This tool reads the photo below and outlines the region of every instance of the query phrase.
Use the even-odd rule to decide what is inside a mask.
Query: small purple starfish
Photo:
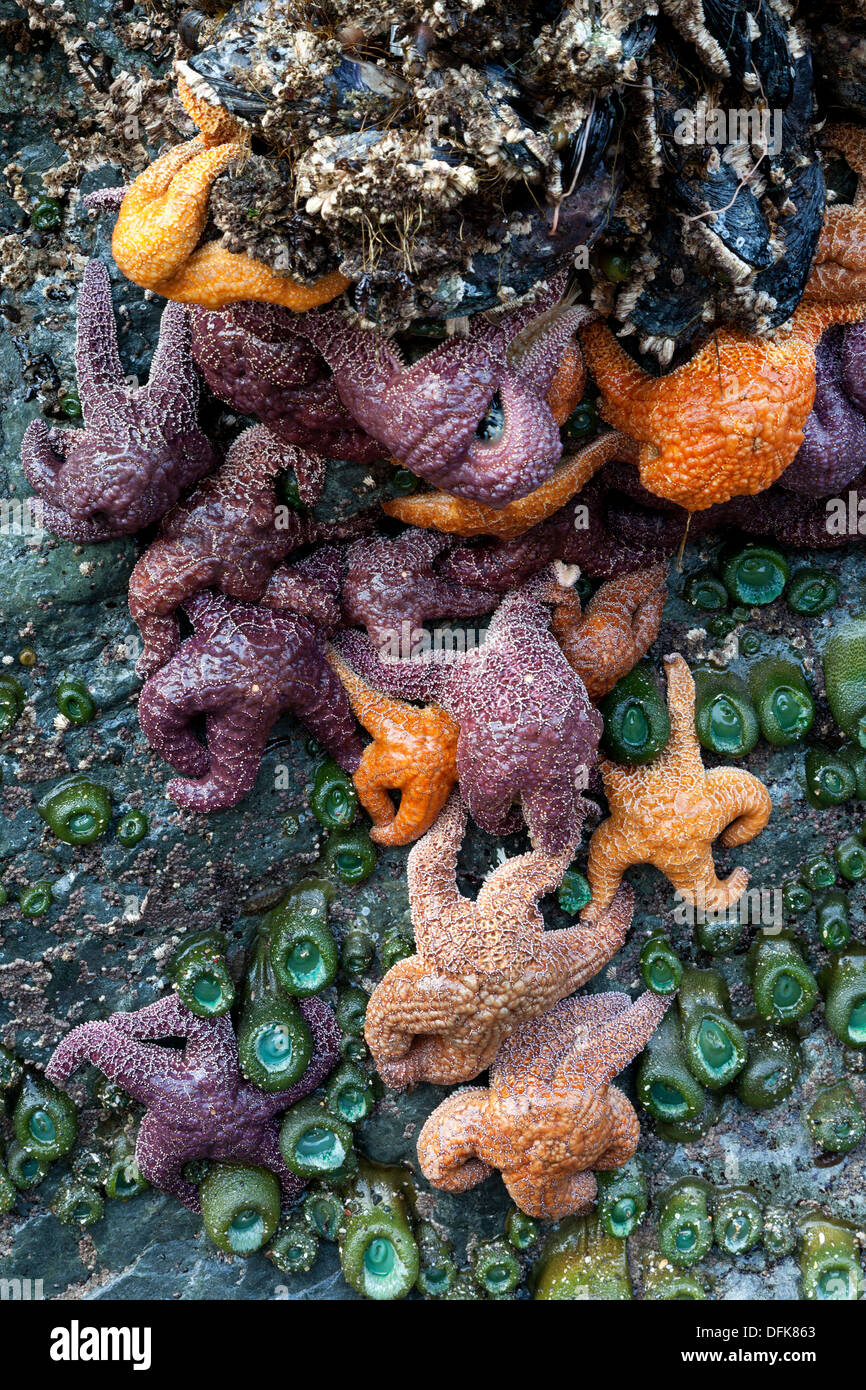
[[[382,448],[359,427],[339,398],[333,376],[319,353],[297,330],[297,315],[279,306],[255,302],[240,302],[217,312],[194,307],[191,311],[193,358],[212,392],[244,415],[257,415],[283,443],[298,446],[294,464],[301,501],[314,504],[321,494],[328,458],[367,464],[381,458]]]
[[[85,271],[78,302],[76,369],[84,422],[84,430],[52,430],[41,420],[31,422],[22,441],[22,465],[26,478],[45,503],[44,521],[58,536],[78,542],[93,542],[135,532],[161,518],[185,489],[214,468],[218,458],[197,422],[199,387],[190,354],[190,329],[185,307],[169,302],[162,315],[158,348],[153,356],[148,384],[139,390],[126,387],[119,356],[108,274],[103,262],[91,259]]]
[[[551,605],[563,591],[544,573],[508,594],[497,609],[480,646],[461,653],[440,650],[412,660],[381,660],[370,640],[355,632],[344,633],[336,643],[349,662],[378,687],[407,700],[437,701],[458,723],[457,768],[461,793],[475,821],[491,834],[502,835],[516,829],[511,805],[519,799],[535,850],[557,855],[576,839],[585,809],[581,793],[588,786],[603,722],[590,702],[582,681],[568,664],[549,628]]]
[[[185,777],[168,782],[166,792],[180,806],[207,813],[237,805],[253,788],[270,731],[282,712],[291,711],[346,771],[355,771],[363,749],[345,690],[327,658],[324,637],[310,622],[294,613],[273,611],[231,600],[220,594],[200,593],[183,605],[195,626],[195,635],[183,642],[175,656],[146,682],[139,699],[139,723],[150,745]],[[190,725],[194,716],[205,713],[207,748],[197,739]]]
[[[534,490],[550,476],[562,450],[559,431],[546,398],[566,345],[577,329],[595,315],[585,308],[558,308],[566,278],[558,275],[532,305],[509,312],[494,322],[481,313],[473,317],[466,337],[453,337],[407,366],[395,345],[379,333],[349,324],[338,310],[328,309],[302,315],[296,328],[316,346],[331,367],[340,397],[359,425],[411,471],[452,494],[500,507]]]
[[[332,1011],[317,998],[302,1000],[299,1007],[313,1035],[314,1055],[302,1079],[289,1089],[268,1094],[244,1079],[239,1069],[236,1038],[229,1013],[208,1020],[195,1016],[171,993],[139,1011],[112,1014],[107,1020],[86,1023],[72,1030],[56,1049],[45,1071],[51,1081],[61,1085],[84,1061],[91,1063],[147,1109],[139,1129],[135,1153],[140,1170],[153,1185],[198,1213],[201,1209],[197,1188],[183,1177],[184,1164],[200,1158],[267,1167],[280,1181],[285,1205],[292,1201],[306,1185],[285,1166],[280,1150],[277,1117],[322,1082],[338,1061],[340,1032]],[[184,1050],[157,1045],[158,1039],[185,1038]]]

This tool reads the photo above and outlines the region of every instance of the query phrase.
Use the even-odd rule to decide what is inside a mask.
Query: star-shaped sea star
[[[54,1052],[45,1072],[52,1082],[62,1085],[84,1061],[93,1064],[147,1110],[138,1132],[136,1156],[141,1172],[153,1185],[197,1212],[201,1210],[197,1188],[183,1177],[183,1167],[192,1160],[207,1159],[267,1167],[280,1179],[285,1205],[296,1197],[305,1184],[287,1169],[280,1152],[277,1116],[321,1083],[338,1061],[340,1033],[331,1010],[317,998],[302,1000],[299,1006],[313,1035],[314,1055],[302,1079],[289,1090],[267,1093],[243,1079],[238,1067],[237,1042],[229,1013],[208,1020],[195,1016],[171,993],[139,1011],[113,1014],[106,1021],[88,1022],[72,1030]],[[184,1038],[184,1049],[158,1045],[158,1039]]]
[[[334,649],[329,657],[344,687],[356,717],[372,736],[374,741],[366,746],[353,778],[358,797],[374,823],[370,838],[381,844],[400,845],[409,843],[425,832],[436,819],[457,780],[457,744],[459,729],[452,717],[434,704],[421,709],[376,691],[349,668]],[[396,813],[387,789],[400,789],[400,807]]]
[[[671,733],[666,749],[646,765],[626,766],[598,759],[611,814],[591,836],[587,872],[593,898],[582,914],[584,920],[595,920],[613,899],[626,869],[633,864],[652,863],[665,874],[685,901],[718,912],[735,903],[745,890],[750,874],[740,866],[723,882],[716,877],[711,844],[718,836],[726,848],[744,844],[765,828],[773,806],[765,784],[746,770],[727,767],[704,769],[694,723],[695,687],[689,668],[680,654],[665,657]]]
[[[277,273],[247,254],[230,252],[214,241],[198,247],[207,220],[210,189],[215,178],[246,151],[248,142],[241,128],[223,111],[203,136],[168,150],[131,184],[122,200],[112,239],[112,251],[117,265],[130,281],[170,299],[216,309],[240,300],[266,300],[299,313],[331,301],[349,285],[347,278],[335,270],[308,287]],[[193,119],[203,119],[206,104],[191,101],[188,86],[181,81],[178,92]]]
[[[144,651],[136,670],[147,678],[176,651],[180,638],[175,609],[199,590],[213,586],[232,597],[251,601],[261,598],[274,567],[292,550],[315,541],[356,533],[365,523],[361,517],[327,526],[310,515],[279,504],[276,488],[277,476],[294,464],[294,446],[282,444],[263,425],[247,429],[234,441],[221,468],[166,514],[156,538],[134,567],[129,584],[129,607],[144,639]]]
[[[198,307],[190,310],[193,358],[211,390],[244,415],[257,415],[282,442],[298,446],[294,464],[301,501],[313,504],[320,496],[328,458],[367,464],[381,458],[382,448],[357,426],[340,399],[330,369],[310,342],[295,331],[291,312],[273,304],[241,302],[216,313]]]
[[[538,487],[551,473],[562,449],[558,428],[546,398],[563,354],[576,329],[594,315],[587,308],[556,308],[565,282],[557,276],[534,304],[502,315],[495,323],[482,314],[473,317],[466,337],[452,337],[407,367],[394,344],[381,335],[350,324],[333,309],[299,318],[297,330],[310,338],[331,367],[340,397],[360,426],[414,473],[458,496],[500,507]]]
[[[640,1135],[639,1120],[628,1098],[610,1082],[646,1045],[667,1009],[671,998],[646,992],[633,1004],[628,995],[611,993],[564,1000],[542,1016],[525,1023],[507,1039],[491,1067],[489,1088],[469,1087],[450,1095],[428,1118],[418,1139],[418,1159],[423,1174],[434,1186],[457,1193],[471,1189],[497,1169],[515,1203],[530,1216],[554,1220],[589,1209],[598,1191],[592,1170],[617,1169],[635,1153]]]
[[[840,152],[859,179],[852,203],[828,204],[813,267],[804,295],[804,299],[826,302],[847,303],[866,300],[866,132],[862,127],[850,125],[830,125],[823,130],[821,142],[824,148]]]
[[[460,894],[455,883],[457,856],[465,829],[467,814],[454,794],[431,830],[413,847],[406,866],[417,953],[393,965],[370,998],[364,1032],[383,1080],[394,1088],[421,1081],[448,1085],[472,1079],[489,1066],[505,1038],[522,1022],[541,1013],[592,977],[623,945],[632,918],[632,892],[624,892],[588,933],[585,925],[547,932],[537,901],[559,885],[577,841],[555,856],[534,852],[510,858],[489,873],[475,902]]]
[[[771,485],[790,464],[798,451],[815,395],[815,350],[822,332],[832,324],[866,318],[866,304],[801,305],[791,320],[790,331],[773,339],[752,337],[736,329],[720,328],[690,360],[663,377],[651,377],[630,359],[606,325],[593,322],[581,333],[588,364],[602,392],[605,419],[640,443],[639,464],[642,483],[651,492],[695,512],[738,495],[758,493]]]
[[[296,615],[239,603],[220,594],[200,593],[183,605],[195,626],[195,636],[184,641],[170,661],[147,680],[139,699],[139,722],[151,746],[185,777],[169,781],[165,791],[178,804],[194,810],[210,812],[236,805],[254,786],[269,731],[281,713],[291,710],[341,766],[351,773],[358,765],[362,747],[343,686],[327,659],[324,638],[310,622]],[[206,714],[206,748],[196,737],[190,725],[196,715]]]
[[[197,423],[199,388],[189,351],[189,326],[185,309],[172,303],[165,308],[147,386],[135,389],[127,387],[120,361],[108,273],[102,261],[89,261],[78,298],[76,373],[85,429],[79,431],[50,429],[40,420],[31,422],[22,440],[22,465],[26,478],[45,503],[44,520],[55,534],[77,542],[97,541],[137,531],[160,519],[186,488],[214,468],[217,456]]]
[[[434,491],[383,502],[383,512],[403,522],[464,537],[483,535],[507,539],[518,537],[559,511],[607,461],[616,458],[637,461],[637,445],[618,432],[607,432],[567,459],[546,482],[527,495],[500,508],[474,503],[442,491]]]
[[[622,575],[603,584],[582,612],[579,598],[574,589],[566,590],[553,612],[551,628],[570,664],[582,680],[591,699],[597,700],[607,693],[645,654],[657,636],[667,594],[666,587],[667,565],[659,565]]]
[[[555,602],[560,587],[544,574],[506,596],[496,611],[480,646],[461,652],[437,650],[410,661],[381,660],[369,640],[356,633],[344,633],[336,643],[351,664],[376,686],[402,698],[434,701],[455,719],[460,729],[456,759],[461,792],[476,822],[492,834],[504,834],[513,828],[512,804],[519,799],[534,847],[549,854],[560,854],[574,839],[582,819],[581,789],[587,786],[603,723],[586,696],[585,687],[569,665],[549,629],[549,603]]]

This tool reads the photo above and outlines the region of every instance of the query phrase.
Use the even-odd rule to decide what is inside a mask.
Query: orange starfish
[[[382,845],[407,845],[428,830],[447,801],[457,778],[456,754],[459,726],[447,712],[434,704],[421,708],[384,695],[368,684],[350,668],[333,648],[327,655],[345,689],[356,717],[373,737],[373,743],[367,745],[353,779],[359,799],[374,823],[370,838]],[[385,788],[400,789],[401,797],[397,813]]]
[[[866,299],[866,132],[865,128],[846,125],[830,125],[823,131],[822,146],[840,152],[859,179],[855,195],[850,204],[832,204],[827,207],[813,267],[804,295],[805,299],[824,302],[847,303]]]
[[[534,851],[506,860],[488,875],[475,902],[463,896],[456,887],[456,863],[466,824],[466,811],[455,793],[433,827],[408,855],[407,876],[417,953],[392,967],[370,997],[364,1033],[383,1081],[394,1088],[424,1080],[438,1085],[469,1081],[490,1065],[504,1039],[522,1022],[541,1013],[592,977],[623,946],[631,920],[633,897],[627,885],[596,923],[546,932],[538,900],[558,886],[574,852],[574,843],[556,857]]]
[[[737,496],[755,494],[769,487],[792,461],[803,440],[803,431],[815,397],[815,349],[823,331],[832,324],[866,318],[866,305],[801,305],[791,320],[790,331],[773,339],[751,337],[737,329],[719,328],[693,358],[663,377],[650,377],[627,355],[605,323],[594,322],[581,332],[586,360],[603,394],[603,415],[612,425],[638,441],[641,482],[656,495],[694,512]]]
[[[657,636],[667,593],[666,586],[667,564],[660,564],[619,576],[604,583],[590,601],[585,612],[581,612],[580,599],[574,589],[563,589],[561,598],[552,611],[551,629],[569,663],[582,680],[592,701],[601,698],[643,657]]]
[[[667,1009],[671,998],[645,992],[634,1004],[627,994],[608,993],[567,1000],[519,1028],[504,1044],[491,1068],[489,1088],[469,1087],[450,1095],[428,1118],[418,1139],[418,1158],[423,1175],[436,1187],[458,1193],[474,1187],[498,1168],[509,1193],[520,1209],[533,1217],[554,1220],[589,1209],[598,1191],[592,1171],[620,1168],[636,1152],[641,1130],[632,1104],[611,1081],[646,1045]]]
[[[427,529],[435,529],[464,537],[489,535],[511,540],[555,513],[576,494],[603,465],[614,459],[630,462],[637,462],[637,446],[622,433],[607,432],[586,445],[577,453],[569,457],[548,480],[532,492],[500,509],[459,498],[442,491],[434,491],[392,500],[383,504],[383,511],[398,520]]]
[[[244,130],[223,111],[193,97],[185,83],[179,84],[179,95],[193,118],[203,122],[204,136],[169,150],[133,182],[122,200],[112,240],[112,250],[116,263],[129,280],[168,299],[215,309],[240,300],[261,300],[301,312],[330,301],[350,284],[340,272],[331,272],[310,286],[301,285],[246,254],[230,252],[214,241],[198,247],[207,219],[209,192],[214,179],[248,148]]]
[[[572,339],[566,346],[547,394],[547,402],[557,425],[563,425],[578,405],[583,397],[586,380],[586,370],[582,352],[576,340]]]
[[[726,767],[704,770],[694,724],[695,685],[689,668],[679,653],[666,657],[671,736],[665,751],[649,764],[627,767],[602,758],[598,762],[611,812],[590,839],[587,874],[593,898],[581,915],[584,920],[595,921],[617,893],[624,871],[633,864],[651,863],[663,872],[686,902],[718,912],[735,903],[745,890],[750,874],[740,866],[723,882],[716,877],[711,844],[718,836],[725,847],[744,844],[765,828],[773,805],[764,783],[745,770]]]

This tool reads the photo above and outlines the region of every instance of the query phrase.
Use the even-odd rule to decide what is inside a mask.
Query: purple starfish
[[[172,779],[165,790],[178,805],[206,813],[237,805],[254,786],[270,729],[282,713],[290,710],[346,771],[354,772],[363,750],[346,693],[327,657],[324,637],[310,622],[296,614],[277,612],[231,600],[220,594],[201,593],[183,605],[194,625],[195,635],[183,642],[175,656],[146,682],[139,699],[139,723],[150,745],[185,777]],[[195,716],[205,713],[207,748],[197,739],[190,725]]]
[[[781,476],[780,485],[785,490],[817,497],[829,496],[848,486],[853,478],[862,471],[866,452],[866,416],[863,412],[866,405],[866,323],[849,327],[831,327],[822,337],[815,355],[816,394],[812,410],[805,425],[803,442],[793,461]]]
[[[91,259],[85,271],[78,302],[78,327],[75,359],[84,423],[84,430],[52,430],[39,420],[30,423],[22,441],[22,466],[27,479],[45,503],[44,518],[49,528],[61,537],[80,542],[99,541],[137,531],[162,517],[184,490],[214,468],[218,458],[197,422],[199,387],[190,354],[190,329],[185,307],[169,302],[162,315],[158,348],[153,356],[148,384],[139,390],[126,387],[119,356],[108,274],[103,262]]]
[[[499,507],[532,491],[550,476],[562,450],[559,432],[546,398],[567,342],[595,313],[584,308],[556,308],[564,287],[564,276],[556,276],[535,303],[503,315],[495,322],[480,314],[473,317],[466,337],[453,337],[407,366],[394,343],[377,333],[348,323],[338,310],[328,309],[302,315],[296,328],[316,346],[331,367],[340,397],[361,427],[410,470],[450,493]]]
[[[457,769],[461,793],[477,824],[499,836],[515,829],[511,806],[519,799],[535,850],[557,855],[576,839],[585,807],[581,795],[588,785],[602,729],[602,719],[591,704],[582,681],[570,667],[549,629],[550,607],[562,591],[545,573],[507,595],[496,611],[480,646],[460,653],[440,650],[408,661],[381,660],[370,640],[355,632],[343,634],[337,643],[347,660],[378,687],[407,700],[435,701],[451,714],[460,727],[457,749]]]
[[[173,993],[140,1010],[113,1014],[107,1020],[86,1023],[72,1030],[54,1052],[45,1072],[52,1082],[62,1085],[83,1062],[90,1062],[147,1109],[137,1136],[136,1157],[141,1172],[153,1185],[198,1213],[201,1209],[197,1188],[183,1177],[183,1166],[192,1160],[207,1159],[267,1167],[279,1178],[285,1205],[292,1201],[306,1184],[287,1169],[280,1152],[278,1116],[321,1083],[338,1061],[340,1032],[332,1011],[317,998],[302,1000],[299,1007],[313,1035],[314,1055],[301,1080],[288,1090],[266,1093],[244,1079],[239,1069],[236,1038],[229,1013],[205,1020],[189,1012]],[[184,1050],[158,1045],[157,1039],[185,1038]]]
[[[450,538],[439,533],[412,527],[393,538],[375,537],[359,540],[349,547],[346,557],[346,570],[342,585],[341,605],[345,623],[352,626],[363,625],[376,646],[393,645],[406,634],[410,644],[415,631],[426,620],[440,617],[461,618],[490,612],[496,605],[497,597],[495,593],[444,577],[436,569],[436,561],[451,545]]]
[[[343,522],[320,523],[311,515],[280,504],[276,488],[279,475],[294,464],[298,450],[277,440],[265,426],[255,426],[244,431],[233,443],[220,470],[202,482],[164,518],[157,537],[133,569],[129,585],[129,607],[144,639],[144,651],[136,670],[146,678],[167,661],[178,648],[180,636],[175,610],[188,598],[203,588],[217,587],[225,594],[251,602],[261,598],[273,570],[289,553],[306,544],[360,534],[372,521],[361,512]]]
[[[380,458],[383,450],[355,422],[338,395],[333,376],[318,351],[297,330],[298,316],[276,305],[242,301],[218,312],[192,308],[192,356],[212,392],[244,415],[257,415],[283,443],[298,446],[294,464],[301,501],[311,505],[320,497],[329,457],[368,464]]]

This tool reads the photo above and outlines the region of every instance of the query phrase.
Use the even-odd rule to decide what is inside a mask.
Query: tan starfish
[[[717,912],[736,902],[746,888],[750,874],[740,866],[724,882],[717,879],[711,847],[717,836],[726,847],[744,844],[765,828],[773,805],[764,783],[745,770],[726,767],[704,770],[694,723],[695,687],[691,673],[681,654],[665,656],[671,735],[665,751],[649,764],[628,767],[600,758],[599,763],[611,812],[591,836],[587,872],[593,898],[581,915],[584,921],[596,921],[615,897],[625,870],[633,864],[651,863],[663,872],[686,901]]]
[[[563,588],[561,599],[554,608],[551,629],[569,663],[583,681],[591,700],[602,698],[643,657],[657,636],[666,598],[667,564],[659,564],[618,576],[602,584],[583,612],[576,590]]]
[[[622,947],[630,924],[633,900],[630,888],[624,888],[598,923],[546,932],[537,901],[558,886],[574,852],[574,843],[556,857],[535,851],[509,859],[491,872],[474,903],[462,895],[456,887],[456,863],[467,815],[455,793],[434,826],[409,852],[407,875],[417,954],[396,963],[375,990],[367,1008],[365,1036],[383,1081],[394,1088],[421,1081],[447,1085],[470,1080],[490,1065],[504,1039],[522,1022],[541,1013],[592,977]]]
[[[827,208],[811,274],[803,297],[807,300],[842,303],[866,300],[866,129],[850,125],[830,125],[824,129],[821,142],[824,148],[841,153],[859,180],[851,203],[829,204]]]
[[[423,1175],[436,1187],[458,1193],[473,1187],[498,1169],[513,1200],[525,1213],[543,1219],[557,1219],[589,1209],[597,1190],[592,1170],[618,1169],[636,1150],[640,1135],[638,1118],[628,1098],[610,1082],[643,1049],[667,1009],[670,998],[646,992],[633,1004],[628,994],[608,993],[562,1001],[543,1016],[523,1024],[504,1044],[491,1068],[489,1088],[463,1088],[447,1098],[428,1118],[418,1139],[418,1158]]]

